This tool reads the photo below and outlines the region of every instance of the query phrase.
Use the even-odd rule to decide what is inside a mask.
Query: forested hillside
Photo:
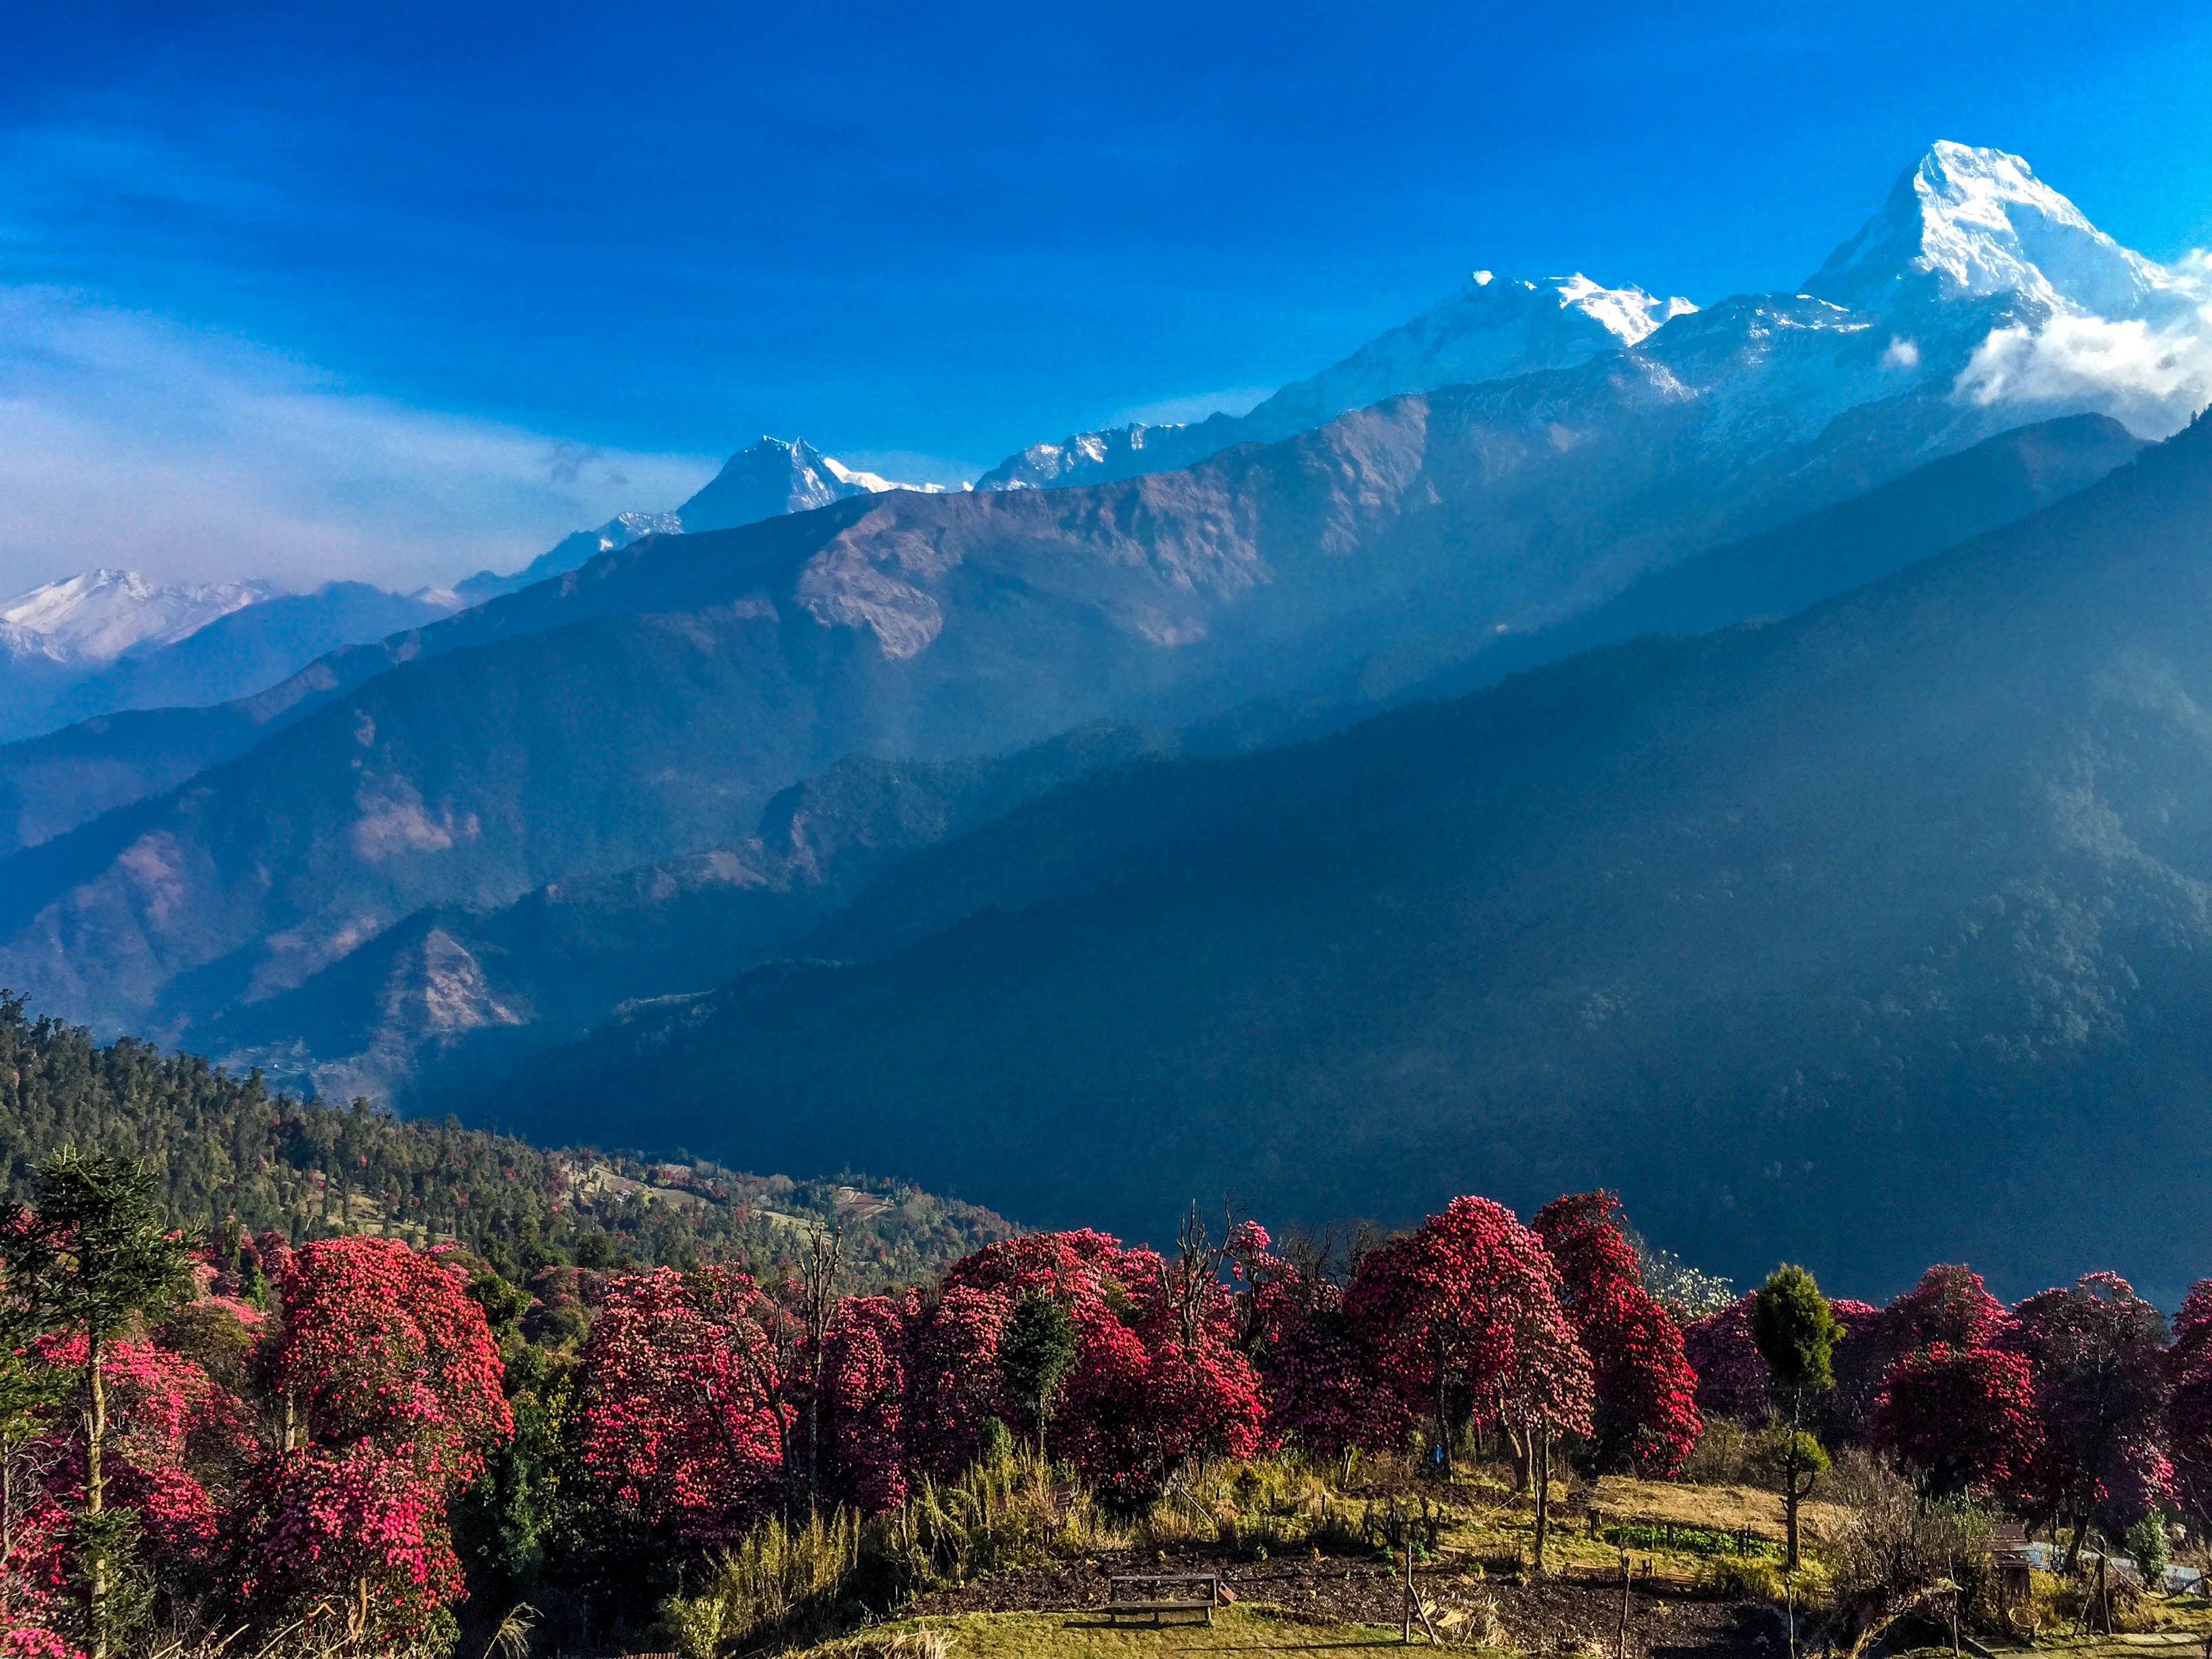
[[[2212,707],[2212,425],[2202,422],[2077,496],[1783,623],[1600,651],[1456,702],[1411,708],[1327,740],[1247,757],[1146,763],[1068,785],[981,830],[919,854],[795,953],[809,966],[757,973],[713,997],[641,1011],[516,1083],[535,1133],[574,1134],[611,1087],[639,1090],[638,1135],[707,1147],[766,1144],[783,1165],[824,1165],[866,1154],[1050,1224],[1079,1216],[1150,1233],[1193,1194],[1230,1191],[1272,1215],[1396,1218],[1462,1189],[1532,1205],[1551,1191],[1613,1180],[1657,1239],[1729,1273],[1752,1274],[1787,1251],[1869,1288],[1894,1288],[1929,1255],[1966,1247],[2009,1292],[2025,1292],[2106,1255],[2160,1296],[2179,1295],[2206,1255],[2203,963],[2212,947],[2206,709]]]
[[[849,1272],[871,1286],[910,1282],[1012,1229],[997,1215],[895,1182],[854,1178],[798,1183],[690,1160],[645,1162],[634,1155],[542,1150],[518,1139],[442,1122],[401,1121],[358,1104],[342,1109],[270,1094],[257,1076],[236,1080],[194,1055],[169,1055],[136,1040],[100,1046],[82,1029],[31,1017],[21,1000],[0,993],[0,1148],[9,1194],[28,1193],[34,1164],[64,1147],[132,1157],[154,1173],[172,1223],[202,1236],[230,1221],[251,1235],[273,1230],[295,1243],[342,1233],[380,1233],[419,1244],[453,1238],[519,1281],[548,1263],[677,1265],[721,1260],[765,1267],[815,1223],[843,1224]]]

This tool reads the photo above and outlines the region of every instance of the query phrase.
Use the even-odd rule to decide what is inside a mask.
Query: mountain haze
[[[1243,758],[1139,763],[1075,782],[899,866],[795,956],[711,996],[647,1005],[522,1076],[503,1097],[541,1133],[584,1122],[618,1079],[642,1139],[746,1146],[795,1168],[875,1158],[1049,1224],[1081,1215],[1144,1233],[1194,1195],[1229,1191],[1271,1217],[1412,1216],[1462,1190],[1526,1206],[1553,1191],[1614,1183],[1657,1237],[1729,1272],[1753,1273],[1785,1249],[1855,1284],[1899,1285],[1932,1254],[1966,1255],[2010,1295],[2108,1258],[2156,1294],[2178,1295],[2211,1252],[2201,1033],[2212,1016],[2212,423],[2202,423],[2072,498],[1785,623],[1593,652],[1455,702],[1413,706],[1325,740]]]

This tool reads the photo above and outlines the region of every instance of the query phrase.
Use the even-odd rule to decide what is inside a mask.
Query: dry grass
[[[921,1647],[903,1649],[881,1644],[898,1639],[935,1638],[945,1644],[933,1651],[952,1659],[1134,1659],[1138,1656],[1198,1653],[1231,1654],[1324,1655],[1357,1647],[1401,1647],[1395,1628],[1292,1621],[1257,1608],[1222,1608],[1211,1626],[1193,1620],[1156,1629],[1148,1626],[1108,1626],[1092,1616],[1053,1613],[974,1614],[897,1624],[853,1640],[879,1645],[855,1647],[850,1641],[806,1650],[800,1659],[858,1659],[876,1654],[925,1656],[933,1650]]]
[[[1766,1542],[1781,1542],[1785,1532],[1782,1499],[1772,1492],[1744,1485],[1706,1486],[1643,1480],[1624,1475],[1601,1478],[1589,1497],[1589,1507],[1601,1513],[1607,1523],[1669,1525],[1723,1532],[1742,1532]],[[1832,1534],[1846,1513],[1839,1505],[1814,1499],[1801,1506],[1801,1525],[1813,1540]]]

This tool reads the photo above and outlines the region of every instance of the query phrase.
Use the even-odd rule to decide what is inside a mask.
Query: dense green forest
[[[270,1093],[258,1075],[235,1079],[196,1055],[170,1055],[135,1039],[98,1045],[86,1030],[31,1015],[22,999],[0,991],[0,1146],[9,1195],[27,1196],[35,1163],[64,1146],[131,1156],[155,1173],[173,1223],[201,1232],[230,1221],[253,1233],[273,1229],[295,1243],[343,1232],[381,1233],[422,1244],[450,1238],[519,1280],[549,1262],[607,1267],[623,1261],[681,1266],[713,1259],[758,1266],[779,1257],[814,1224],[842,1224],[848,1273],[856,1288],[915,1280],[1013,1229],[993,1212],[893,1182],[859,1178],[795,1182],[692,1160],[661,1161],[583,1149],[544,1151],[511,1136],[462,1128],[456,1121],[400,1120],[358,1103],[339,1109]]]

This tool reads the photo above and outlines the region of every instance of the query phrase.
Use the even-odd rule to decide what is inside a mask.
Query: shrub
[[[2154,1510],[2144,1515],[2127,1530],[2123,1541],[2127,1553],[2134,1559],[2145,1587],[2162,1590],[2171,1555],[2166,1525],[2161,1516]]]
[[[1784,1598],[1788,1587],[1780,1568],[1771,1560],[1730,1556],[1715,1558],[1701,1565],[1694,1581],[1698,1590],[1734,1601],[1758,1600],[1779,1601]]]
[[[779,1518],[765,1520],[716,1559],[708,1582],[696,1595],[671,1597],[663,1606],[663,1618],[687,1659],[709,1659],[826,1605],[840,1594],[859,1561],[860,1527],[849,1511],[839,1510],[825,1520],[817,1514],[802,1525],[787,1525]]]

